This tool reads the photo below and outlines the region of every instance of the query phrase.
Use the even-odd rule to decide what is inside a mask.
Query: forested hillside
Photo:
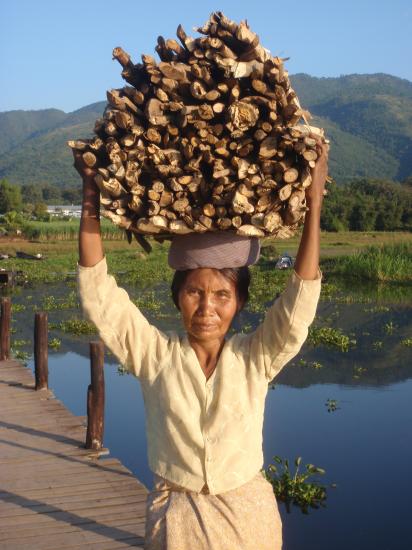
[[[412,83],[386,74],[363,75],[350,75],[337,78],[317,78],[302,74],[296,74],[290,78],[303,106],[315,116],[311,123],[325,128],[331,141],[330,172],[339,184],[361,177],[402,181],[412,174]],[[66,145],[66,140],[91,135],[95,119],[102,115],[106,102],[98,102],[68,114],[55,109],[36,111],[13,111],[0,113],[0,178],[5,178],[12,183],[25,184],[45,184],[66,187],[79,184],[79,179],[72,167],[71,153]]]

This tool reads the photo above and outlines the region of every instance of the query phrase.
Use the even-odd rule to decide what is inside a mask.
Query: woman
[[[80,155],[75,155],[75,166],[83,178],[83,204],[79,241],[78,285],[84,314],[94,322],[107,346],[140,381],[145,401],[149,464],[154,474],[154,487],[147,497],[146,518],[146,549],[191,550],[279,550],[282,544],[281,523],[272,486],[263,476],[262,430],[265,399],[269,383],[289,360],[297,354],[307,335],[308,328],[314,317],[320,291],[319,252],[321,207],[327,171],[327,146],[317,140],[319,157],[312,174],[313,182],[306,192],[308,210],[293,273],[284,291],[267,312],[265,319],[253,334],[225,337],[235,315],[247,300],[248,276],[244,269],[216,269],[235,267],[215,260],[220,250],[206,247],[205,256],[173,244],[168,262],[178,268],[172,287],[174,300],[182,315],[186,336],[162,333],[149,323],[107,271],[100,235],[99,214],[99,193],[93,181],[94,171],[83,166]],[[253,263],[258,258],[252,241],[233,244],[235,254],[219,254],[231,264],[243,253],[243,265]]]

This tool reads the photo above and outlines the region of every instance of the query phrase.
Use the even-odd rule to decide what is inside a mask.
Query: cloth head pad
[[[200,268],[212,268],[219,269],[240,267],[254,264],[258,261],[260,252],[260,242],[258,238],[241,236],[229,231],[216,231],[218,232],[195,233],[174,236],[169,251],[168,262],[171,268],[178,270],[186,270]]]

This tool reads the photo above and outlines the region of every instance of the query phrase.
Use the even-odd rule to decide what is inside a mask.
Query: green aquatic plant
[[[316,370],[323,368],[323,366],[321,363],[314,361],[306,361],[306,360],[301,358],[298,362],[298,366],[312,368]]]
[[[48,343],[48,347],[54,350],[56,350],[60,348],[61,344],[61,340],[57,338],[51,338]]]
[[[367,369],[363,367],[354,365],[353,370],[354,371],[353,378],[355,379],[359,379],[362,374],[367,371]]]
[[[16,349],[15,351],[12,347],[11,352],[12,354],[16,360],[20,360],[21,361],[26,365],[28,360],[31,358],[32,354],[28,352],[22,350]]]
[[[38,307],[36,304],[35,309],[40,309],[45,311],[56,310],[54,309],[59,309],[59,305],[56,299],[53,295],[49,295],[51,296],[45,296],[43,297],[41,305]]]
[[[372,344],[372,348],[376,351],[383,348],[383,341],[377,340],[379,341],[374,341]]]
[[[246,334],[250,333],[253,329],[254,328],[252,324],[253,323],[248,322],[244,322],[246,323],[243,323],[241,328],[240,331],[241,333]]]
[[[327,399],[325,406],[327,407],[327,411],[330,412],[334,412],[338,409],[339,409],[337,400],[333,399]]]
[[[52,295],[44,296],[40,306],[34,305],[32,309],[45,311],[58,310],[78,308],[77,291],[71,291],[68,295],[64,297],[59,299]]]
[[[127,368],[124,365],[120,364],[117,367],[117,371],[120,376],[123,376],[129,374],[129,372]]]
[[[12,348],[16,348],[30,345],[32,341],[28,340],[20,339],[16,339],[15,341],[14,339],[11,345]]]
[[[296,471],[292,473],[289,468],[289,461],[278,456],[273,456],[273,464],[269,464],[266,470],[262,470],[266,479],[271,483],[277,499],[284,503],[289,514],[292,505],[299,507],[303,513],[308,514],[309,507],[317,509],[321,506],[325,506],[327,495],[327,490],[325,486],[319,484],[318,480],[307,481],[309,478],[318,475],[325,475],[325,470],[317,467],[312,464],[307,464],[303,472],[299,471],[301,463],[301,457],[297,457],[294,462]]]
[[[320,296],[321,300],[333,300],[339,292],[339,288],[337,284],[333,283],[323,283],[321,289],[321,294]]]
[[[11,307],[11,309],[12,313],[16,313],[21,312],[26,310],[26,306],[24,304],[20,304],[12,302]]]
[[[133,301],[138,308],[143,310],[150,311],[156,313],[160,312],[163,301],[159,298],[159,293],[153,290],[147,291],[143,293],[133,300]]]
[[[356,340],[351,338],[347,335],[343,333],[340,329],[329,327],[310,327],[308,337],[307,339],[308,343],[314,346],[320,345],[324,345],[328,347],[336,348],[343,352],[349,351],[349,348],[356,345]]]
[[[397,328],[395,324],[391,321],[384,325],[384,330],[388,335],[392,335],[396,328]]]
[[[412,338],[406,338],[401,341],[401,344],[408,347],[412,347]]]
[[[383,305],[379,305],[369,308],[364,308],[364,312],[369,313],[378,313],[389,312],[390,310],[391,309],[387,306]]]
[[[98,333],[94,324],[88,321],[81,319],[76,318],[72,318],[53,325],[52,324],[52,328],[57,328],[63,332],[70,333],[75,335],[92,334]]]
[[[291,273],[289,270],[274,270],[272,266],[270,269],[258,265],[250,267],[252,276],[248,302],[247,307],[248,311],[256,313],[264,313],[267,309],[267,305],[275,299],[283,290],[287,279]]]

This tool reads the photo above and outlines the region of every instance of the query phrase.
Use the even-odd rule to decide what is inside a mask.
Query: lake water
[[[412,300],[397,296],[395,301],[374,296],[363,303],[342,303],[338,301],[322,301],[315,324],[340,328],[357,343],[346,353],[333,348],[305,344],[301,353],[274,381],[274,389],[269,389],[267,394],[264,429],[265,468],[276,454],[293,462],[295,457],[302,456],[302,464],[312,463],[327,470],[320,480],[325,485],[336,484],[336,488],[328,488],[326,507],[310,511],[306,516],[296,507],[288,514],[281,502],[280,509],[283,520],[285,550],[408,550],[412,548],[410,497],[412,493],[412,348],[401,343],[412,336]],[[107,356],[105,369],[106,387],[105,446],[130,469],[149,489],[152,485],[152,476],[147,464],[144,409],[139,383],[131,375],[118,375],[117,364],[112,356]],[[49,333],[62,339],[61,351],[49,354],[49,384],[58,398],[77,415],[86,415],[86,393],[89,380],[88,341],[94,337],[69,337],[54,329]],[[43,294],[65,296],[74,289],[62,284],[25,289],[13,297],[13,303],[26,304],[26,310],[14,314],[15,339],[30,339],[33,326],[33,312],[28,305],[41,302]],[[176,316],[147,310],[148,317],[164,330],[176,325]],[[260,316],[246,311],[237,322],[237,328],[247,323],[254,325]],[[73,310],[49,312],[51,322],[73,315]],[[328,399],[336,401],[336,410],[328,412]]]

